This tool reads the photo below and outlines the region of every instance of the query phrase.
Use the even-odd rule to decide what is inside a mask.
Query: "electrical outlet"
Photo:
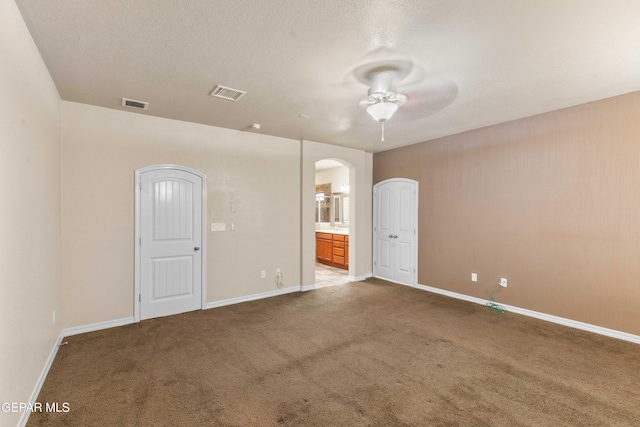
[[[507,279],[505,278],[501,278],[500,281],[500,286],[505,287],[507,287]]]
[[[266,272],[265,270],[261,270],[261,277],[262,279],[266,278]]]
[[[276,275],[280,274],[281,272],[280,268],[277,268],[276,271]]]
[[[477,282],[478,278],[477,280],[477,273],[471,273],[471,281],[473,282]]]

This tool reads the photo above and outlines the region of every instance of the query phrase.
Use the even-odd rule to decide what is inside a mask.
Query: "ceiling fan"
[[[395,115],[401,123],[415,123],[440,111],[452,103],[457,98],[458,90],[457,84],[443,73],[442,65],[434,58],[429,60],[430,64],[426,70],[407,56],[391,48],[382,47],[370,52],[361,59],[358,65],[348,73],[348,82],[357,83],[368,86],[367,96],[359,101],[360,107],[364,108],[372,118],[381,124],[382,130],[381,140],[384,141],[384,132],[385,122],[389,120]]]
[[[384,141],[384,123],[391,118],[396,111],[407,102],[408,96],[398,92],[396,85],[405,79],[411,72],[414,66],[412,62],[406,60],[392,59],[372,62],[362,65],[354,69],[353,73],[360,82],[371,86],[366,97],[360,101],[360,106],[366,109],[369,115],[375,120],[381,123],[382,129],[381,141]]]

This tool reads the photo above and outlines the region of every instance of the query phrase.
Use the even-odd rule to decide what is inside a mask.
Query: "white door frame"
[[[140,322],[141,275],[140,237],[141,239],[141,177],[143,173],[156,170],[177,170],[187,172],[202,178],[202,206],[201,219],[202,223],[201,232],[201,254],[202,258],[201,267],[201,309],[206,309],[206,235],[207,235],[205,226],[206,222],[206,176],[202,173],[198,171],[184,166],[169,164],[161,164],[140,168],[135,171],[135,261],[134,308],[134,322]]]
[[[373,186],[373,231],[372,235],[373,239],[373,260],[374,264],[373,269],[373,273],[374,277],[378,277],[376,274],[378,258],[378,251],[376,233],[377,215],[378,215],[376,207],[377,199],[377,189],[382,185],[393,182],[402,182],[414,185],[415,189],[413,224],[415,231],[415,242],[413,250],[413,260],[415,268],[412,280],[413,283],[401,283],[413,286],[418,284],[417,278],[418,276],[418,238],[419,234],[418,229],[418,211],[419,182],[411,179],[401,178],[391,178],[377,183]],[[389,280],[386,277],[382,279]]]

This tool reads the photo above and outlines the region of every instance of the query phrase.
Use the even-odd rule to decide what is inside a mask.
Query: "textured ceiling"
[[[68,1],[16,0],[19,7],[63,100],[119,109],[122,96],[151,103],[145,114],[247,131],[254,122],[262,123],[261,133],[295,139],[306,139],[376,152],[625,93],[640,90],[640,1],[564,0],[478,0],[389,0],[385,1],[325,0],[199,0],[177,1],[137,0],[82,0]],[[391,57],[410,59],[415,65],[411,77],[397,86],[410,100],[386,123],[386,140],[380,143],[380,126],[358,105],[369,89],[355,79],[351,70],[364,63]],[[209,97],[210,91],[219,84],[248,92],[236,103]]]

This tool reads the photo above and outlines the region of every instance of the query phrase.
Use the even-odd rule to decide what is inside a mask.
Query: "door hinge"
[[[141,302],[141,294],[139,294],[139,302]]]
[[[139,245],[141,245],[141,236],[139,239]]]

